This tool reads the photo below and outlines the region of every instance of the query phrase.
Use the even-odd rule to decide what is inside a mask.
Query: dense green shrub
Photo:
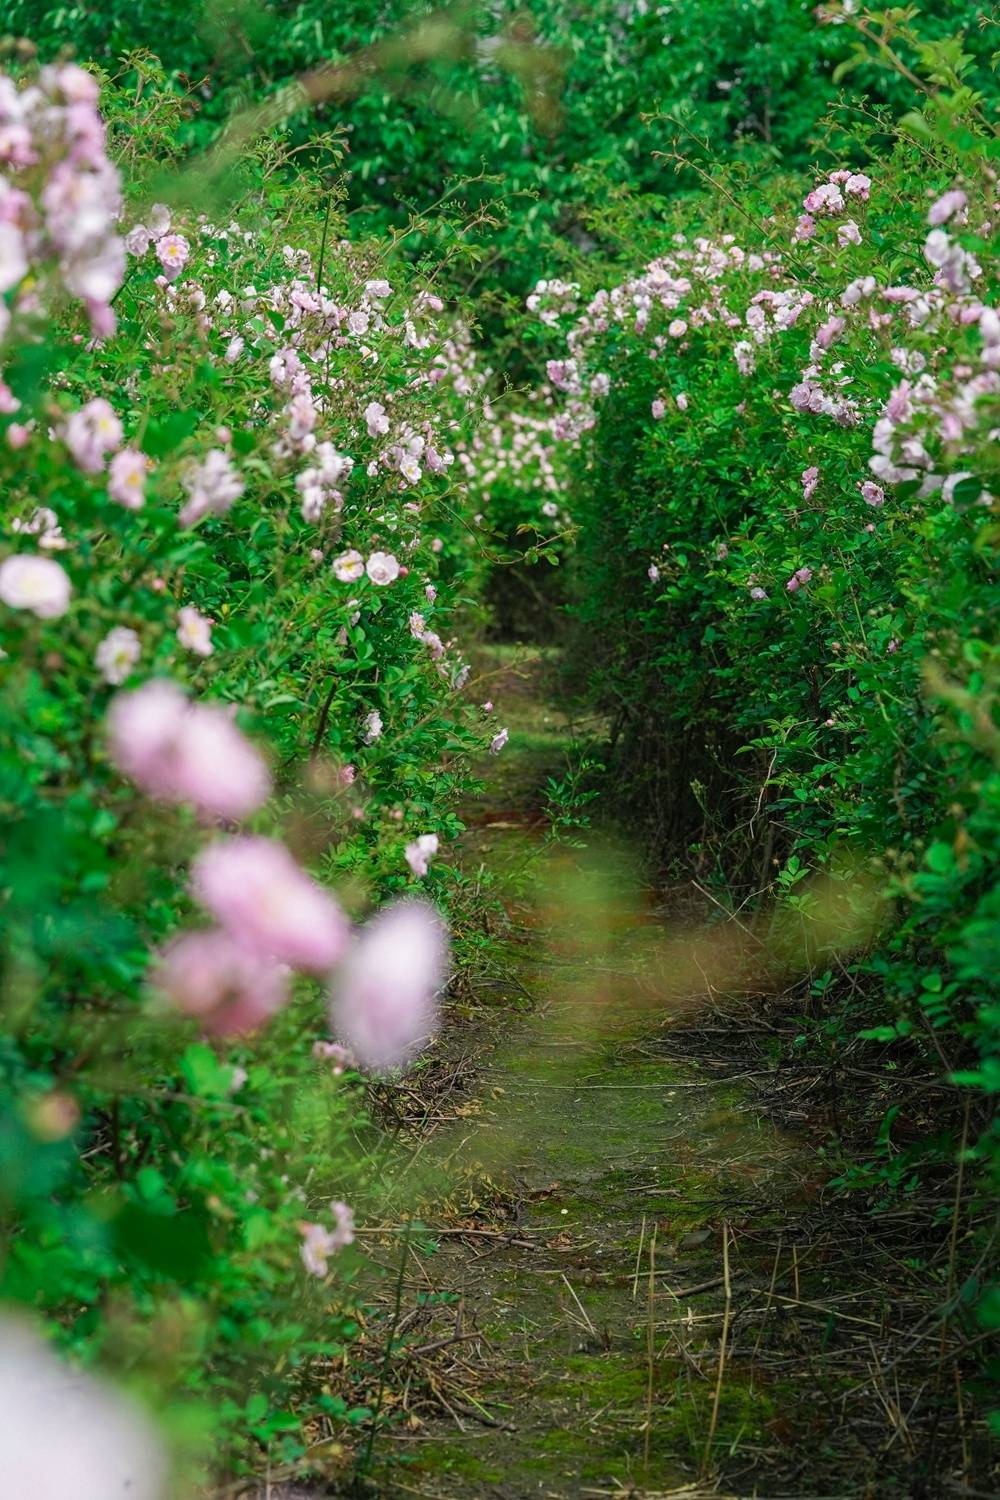
[[[367,225],[398,225],[438,203],[445,188],[486,216],[471,241],[479,247],[472,265],[454,267],[482,298],[479,317],[497,335],[506,294],[524,295],[541,272],[557,274],[581,248],[628,253],[605,210],[609,192],[643,191],[647,219],[656,199],[695,189],[720,160],[740,157],[764,172],[805,163],[824,117],[839,91],[836,69],[851,63],[855,36],[850,26],[820,23],[816,7],[801,0],[670,0],[668,4],[601,0],[475,0],[447,11],[456,23],[435,56],[417,61],[403,52],[352,85],[348,95],[292,117],[287,126],[290,143],[303,146],[324,130],[346,131],[349,202]],[[29,38],[47,58],[67,44],[132,88],[138,75],[126,56],[138,48],[155,54],[186,113],[176,132],[183,147],[207,146],[236,107],[329,60],[340,61],[439,11],[430,0],[384,0],[376,7],[353,0],[218,1],[197,10],[173,1],[52,4],[52,0],[11,0],[3,21],[8,32]],[[965,28],[965,44],[984,64],[992,41],[978,25],[979,8],[963,0],[926,0],[921,7],[923,32],[929,39]],[[869,56],[847,76],[854,96],[902,108],[909,95],[905,81]],[[442,231],[435,222],[407,235],[408,250],[433,248]],[[910,62],[915,52],[892,19],[884,24],[890,43]]]
[[[328,1043],[327,984],[305,976],[262,1040],[252,1035],[284,999],[281,960],[322,978],[348,926],[385,898],[428,888],[447,911],[456,889],[446,867],[426,864],[458,831],[457,799],[470,787],[469,755],[485,747],[483,716],[461,700],[467,670],[453,638],[461,599],[479,565],[465,484],[454,479],[452,444],[471,445],[479,380],[462,324],[399,266],[343,238],[343,222],[307,180],[274,199],[268,191],[268,156],[245,165],[243,194],[224,223],[147,204],[125,215],[127,257],[118,230],[119,193],[86,73],[51,68],[3,101],[11,115],[15,217],[0,229],[2,348],[0,448],[5,524],[0,570],[0,823],[3,1040],[0,1050],[0,1298],[40,1312],[77,1357],[118,1371],[177,1408],[180,1441],[194,1420],[214,1423],[212,1460],[228,1463],[262,1443],[284,1460],[302,1455],[301,1421],[311,1413],[344,1419],[344,1399],[313,1381],[300,1401],[301,1372],[314,1357],[336,1358],[351,1330],[349,1257],[333,1284],[301,1236],[331,1198],[371,1208],[386,1185],[355,1067],[346,1075]],[[179,931],[203,931],[210,907],[226,947],[178,949],[151,975],[151,961]],[[204,851],[244,850],[243,875],[209,897]],[[265,933],[304,904],[311,914],[287,956]],[[253,922],[225,914],[244,899],[259,902]]]
[[[814,953],[812,1012],[802,1042],[833,1062],[862,1035],[875,1076],[919,1066],[974,1089],[972,1125],[984,1189],[999,1169],[992,1106],[1000,1078],[994,931],[998,816],[996,431],[1000,414],[993,101],[970,90],[966,63],[949,72],[939,53],[929,97],[895,131],[884,118],[859,131],[850,156],[763,187],[735,173],[646,244],[645,264],[614,286],[541,285],[529,305],[549,341],[548,386],[537,395],[562,458],[553,458],[578,539],[572,587],[579,659],[589,665],[591,700],[611,718],[614,784],[666,856],[683,850],[734,907],[766,924],[777,897],[776,937],[791,911],[815,908],[807,877],[823,871],[889,903],[883,931],[849,973],[822,951]],[[891,1121],[918,1104],[902,1092],[882,1135],[883,1160],[848,1176],[873,1192],[918,1184],[917,1161],[934,1171],[954,1163],[957,1128],[942,1099],[931,1140],[901,1154],[893,1143]]]

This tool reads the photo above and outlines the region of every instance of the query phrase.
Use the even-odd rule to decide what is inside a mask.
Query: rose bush
[[[968,58],[953,48],[947,66],[931,47],[923,56],[926,97],[896,125],[886,114],[859,128],[850,149],[804,177],[750,187],[737,175],[649,236],[645,257],[628,276],[537,285],[526,311],[548,360],[528,415],[546,414],[532,445],[547,452],[578,537],[570,594],[592,704],[610,718],[614,787],[666,859],[683,853],[722,901],[771,943],[815,906],[806,877],[830,873],[887,903],[881,933],[848,968],[819,946],[812,954],[811,985],[792,997],[801,1014],[799,1051],[833,1076],[842,1068],[879,1081],[864,1159],[842,1162],[841,1184],[863,1188],[874,1202],[952,1179],[967,1102],[979,1176],[965,1208],[976,1223],[1000,1169],[993,1110],[1000,1078],[994,927],[998,898],[996,564],[1000,403],[996,143]],[[932,1111],[919,1087],[892,1084],[916,1072],[944,1087]],[[517,465],[523,417],[509,418],[499,447]],[[995,1293],[983,1298],[974,1268],[964,1295],[996,1322]]]
[[[146,201],[133,208],[107,147],[94,78],[72,64],[0,83],[0,451],[5,527],[0,564],[3,1034],[0,1130],[5,1238],[0,1297],[41,1311],[69,1350],[121,1372],[157,1398],[198,1395],[210,1403],[220,1460],[262,1442],[284,1460],[301,1456],[304,1417],[344,1418],[345,1401],[299,1379],[311,1358],[336,1356],[351,1331],[346,1260],[331,1294],[326,1259],[353,1241],[353,1215],[378,1198],[357,1067],[393,1068],[430,1037],[447,965],[444,913],[457,899],[446,858],[417,870],[406,851],[415,838],[447,853],[473,753],[484,751],[499,727],[461,699],[468,670],[456,638],[461,597],[480,566],[464,453],[480,419],[480,378],[458,315],[370,244],[349,243],[326,194],[273,198],[253,172],[224,221]],[[372,925],[367,909],[400,896]],[[317,1224],[334,1198],[335,1229]],[[178,1441],[192,1438],[181,1402]]]

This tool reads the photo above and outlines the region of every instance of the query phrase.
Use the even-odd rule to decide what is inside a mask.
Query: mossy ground
[[[485,1175],[508,1194],[517,1242],[447,1239],[420,1265],[423,1278],[460,1301],[489,1349],[476,1395],[486,1415],[398,1429],[383,1449],[377,1481],[385,1495],[560,1497],[625,1485],[661,1492],[716,1469],[716,1459],[741,1440],[759,1441],[788,1394],[736,1370],[722,1387],[714,1435],[707,1445],[719,1340],[722,1290],[690,1291],[721,1276],[721,1236],[732,1232],[725,1218],[749,1192],[783,1194],[799,1148],[745,1108],[739,1090],[667,1059],[650,1041],[658,1028],[647,1004],[635,1005],[643,979],[644,900],[620,851],[601,848],[597,873],[584,840],[546,848],[540,793],[550,775],[559,780],[572,739],[571,725],[538,692],[539,664],[499,648],[491,658],[511,720],[511,742],[490,767],[485,797],[470,812],[465,868],[486,867],[498,882],[517,930],[510,951],[532,1007],[513,1027],[501,1022],[483,1071],[490,1121],[473,1147]]]
[[[891,1349],[901,1337],[879,1262],[893,1247],[868,1248],[870,1220],[823,1197],[828,1168],[809,1133],[780,1130],[746,1081],[725,1081],[708,1057],[687,1057],[668,1043],[671,1029],[697,1016],[700,962],[712,956],[693,924],[689,895],[644,891],[630,852],[608,834],[580,830],[552,840],[543,808],[546,783],[563,778],[574,729],[539,690],[539,656],[498,648],[482,668],[511,723],[510,745],[487,769],[486,791],[469,813],[463,856],[467,876],[492,880],[508,911],[509,929],[492,935],[502,954],[470,1009],[461,1005],[454,1046],[477,1050],[474,1123],[464,1117],[422,1156],[436,1155],[451,1196],[429,1220],[448,1227],[413,1244],[403,1302],[441,1310],[440,1324],[421,1325],[420,1341],[457,1338],[455,1364],[410,1372],[369,1474],[379,1496],[433,1500],[574,1500],[578,1497],[821,1497],[860,1500],[943,1494],[926,1458],[893,1393],[868,1377],[874,1339]],[[428,1399],[411,1401],[414,1381]]]

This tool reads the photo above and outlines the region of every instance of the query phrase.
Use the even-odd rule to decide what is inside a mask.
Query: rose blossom
[[[378,710],[371,710],[364,720],[364,740],[365,744],[371,744],[381,737],[384,728],[382,719]]]
[[[337,556],[332,563],[332,569],[336,578],[343,582],[352,582],[363,576],[365,569],[364,559],[361,553],[353,548]]]
[[[413,874],[419,878],[425,877],[428,872],[430,860],[438,852],[439,844],[438,834],[430,833],[421,835],[413,842],[407,844],[404,852],[406,860]]]
[[[124,682],[141,655],[141,645],[138,633],[127,627],[119,626],[112,628],[99,644],[95,656],[95,664],[105,682],[117,686]]]
[[[256,1030],[287,1003],[288,995],[288,974],[279,964],[263,959],[225,931],[211,930],[185,933],[174,940],[162,953],[152,973],[152,984],[182,1012],[198,1019],[205,1034],[216,1036],[232,1036]]]
[[[364,414],[369,435],[373,437],[386,434],[390,428],[390,422],[383,403],[372,401],[365,409]]]
[[[394,555],[380,551],[376,551],[369,556],[366,565],[367,576],[374,585],[384,586],[393,582],[400,575],[400,564]]]
[[[331,1003],[332,1030],[345,1041],[364,1068],[383,1069],[403,1064],[436,1029],[437,1015],[436,995],[445,977],[447,958],[447,935],[441,918],[429,903],[406,899],[387,908],[368,922],[355,942],[335,983]]]
[[[106,454],[119,449],[123,435],[122,424],[108,401],[102,398],[95,398],[67,417],[63,430],[63,438],[77,466],[84,471],[95,473],[102,469]]]
[[[11,520],[10,526],[13,533],[37,536],[39,547],[48,550],[64,550],[67,544],[56,514],[49,506],[38,506],[27,521],[16,517]]]
[[[210,844],[199,853],[192,866],[192,888],[197,899],[245,948],[299,969],[321,973],[330,969],[341,957],[348,941],[348,922],[336,901],[298,866],[284,845],[267,837],[245,836]]]
[[[934,227],[939,226],[949,221],[954,215],[962,212],[966,207],[968,201],[965,192],[960,189],[951,189],[943,194],[931,207],[928,213],[928,224]]]
[[[154,237],[149,228],[142,224],[137,224],[125,234],[123,242],[125,247],[129,254],[138,257],[145,255]]]
[[[155,248],[157,256],[168,280],[173,281],[182,271],[189,257],[190,245],[184,236],[177,234],[167,234],[157,240]]]
[[[214,649],[211,638],[212,622],[192,606],[184,606],[178,612],[178,628],[176,634],[178,641],[182,646],[200,656],[207,657],[213,654]]]
[[[319,1278],[325,1277],[328,1270],[327,1261],[329,1257],[354,1241],[354,1214],[347,1204],[333,1200],[330,1205],[336,1226],[331,1232],[319,1224],[304,1222],[298,1227],[304,1239],[300,1251],[303,1264],[309,1273]]]
[[[108,714],[109,749],[115,764],[150,796],[171,803],[191,803],[205,815],[236,820],[257,809],[270,794],[270,777],[264,762],[221,706],[191,702],[174,682],[159,677],[132,691],[116,695]]]
[[[144,504],[145,498],[144,488],[150,465],[149,459],[141,451],[131,448],[125,448],[114,455],[109,465],[108,494],[112,500],[129,510],[140,510]]]
[[[243,493],[244,487],[242,479],[224,450],[215,448],[208,451],[201,463],[191,464],[181,480],[190,497],[178,515],[182,526],[191,526],[208,513],[220,515],[226,513]]]
[[[354,1061],[349,1049],[335,1042],[323,1040],[317,1040],[312,1047],[312,1056],[318,1060],[331,1063],[331,1073],[336,1077],[342,1075],[347,1068],[354,1067]]]
[[[0,565],[0,600],[11,608],[28,610],[43,619],[57,618],[67,612],[73,586],[63,568],[52,559],[30,554],[16,554],[6,558]]]
[[[491,754],[496,755],[504,748],[508,741],[509,735],[509,731],[505,726],[492,740],[489,748]]]

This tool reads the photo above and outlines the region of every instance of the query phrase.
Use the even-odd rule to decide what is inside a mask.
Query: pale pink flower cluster
[[[329,441],[316,444],[310,429],[307,435],[304,431],[299,446],[302,451],[309,451],[310,465],[298,473],[295,482],[301,501],[301,513],[305,521],[315,524],[329,507],[336,513],[343,509],[343,496],[339,487],[350,477],[354,462],[352,458],[338,452]],[[288,429],[290,434],[297,430],[291,422]],[[305,405],[300,407],[300,417],[304,417]],[[316,416],[310,402],[309,410]],[[299,397],[302,404],[307,399]]]
[[[328,1259],[355,1240],[355,1227],[353,1211],[344,1203],[339,1201],[331,1201],[330,1208],[335,1223],[332,1231],[316,1223],[304,1222],[299,1226],[302,1237],[301,1257],[307,1272],[318,1278],[324,1278],[328,1273]]]
[[[965,220],[968,200],[965,191],[955,188],[947,191],[935,201],[928,213],[928,224],[933,227],[939,227],[954,218],[961,223]]]
[[[313,974],[328,973],[346,952],[350,925],[336,900],[298,866],[284,844],[264,837],[243,836],[209,844],[197,856],[192,867],[192,889],[199,902],[236,941],[243,952]]]
[[[166,803],[189,803],[207,818],[240,819],[260,807],[270,794],[271,782],[264,761],[236,727],[227,711],[218,705],[190,701],[175,683],[160,677],[113,699],[108,716],[109,749],[114,763],[148,795]]]
[[[924,372],[897,383],[872,430],[873,453],[868,466],[880,483],[896,484],[920,479],[919,498],[939,492],[949,503],[958,484],[973,475],[960,464],[963,456],[974,451],[990,432],[984,398],[1000,396],[1000,317],[994,308],[985,307],[967,290],[960,290],[938,275],[936,288],[926,296],[922,327],[931,319],[978,326],[980,338],[979,369],[968,363],[955,364],[951,380]],[[984,489],[979,496],[980,504],[992,504],[992,496]],[[900,298],[907,316],[912,313],[913,300]]]
[[[212,655],[214,650],[211,634],[212,622],[192,606],[184,606],[178,612],[178,620],[177,639],[181,646],[195,654],[205,657]]]
[[[924,245],[924,257],[935,270],[935,282],[955,294],[970,292],[972,282],[979,279],[982,274],[981,268],[974,255],[952,240],[945,229],[939,227],[930,229]]]
[[[816,219],[822,217],[837,217],[847,210],[848,200],[853,199],[857,202],[867,202],[870,196],[871,179],[864,173],[853,173],[846,169],[841,169],[830,174],[828,179],[812,189],[803,200],[803,212],[796,227],[794,238],[801,241],[812,238],[816,229]],[[852,229],[845,237],[842,233],[843,226],[838,232],[839,243],[860,243],[860,232],[853,221],[848,221]]]
[[[124,245],[129,254],[138,257],[144,256],[152,246],[161,268],[161,284],[175,282],[181,274],[188,262],[191,252],[190,241],[182,234],[171,231],[171,212],[165,204],[155,202],[150,209],[145,223],[136,224],[125,237]]]
[[[426,646],[430,652],[432,659],[439,662],[444,655],[446,648],[444,643],[436,632],[428,628],[423,614],[417,611],[412,611],[409,617],[409,629],[412,637]]]
[[[67,418],[63,428],[63,438],[75,463],[85,472],[96,473],[104,468],[107,455],[116,451],[122,443],[123,431],[121,422],[108,401],[103,398],[94,398]]]
[[[789,399],[793,407],[800,412],[824,415],[830,417],[840,426],[853,426],[859,421],[858,408],[855,400],[842,391],[831,391],[822,384],[822,370],[815,364],[805,370],[800,381],[795,384],[789,392]],[[843,387],[851,380],[849,376],[837,374],[835,380]]]
[[[341,1076],[346,1069],[355,1067],[354,1059],[349,1049],[336,1042],[324,1040],[317,1040],[312,1046],[312,1055],[316,1059],[330,1064],[330,1070],[334,1076]]]
[[[257,1030],[288,1002],[291,969],[325,975],[346,952],[350,924],[333,897],[301,870],[283,844],[267,838],[243,836],[209,844],[196,857],[192,869],[192,890],[197,900],[218,921],[218,928],[181,934],[167,947],[154,968],[153,985],[180,1011],[196,1019],[207,1035],[230,1036]]]
[[[803,500],[807,502],[811,499],[818,485],[820,475],[818,467],[810,466],[802,472],[801,478],[803,493]]]
[[[174,939],[155,962],[151,977],[152,985],[179,1011],[196,1019],[205,1035],[225,1037],[253,1032],[284,1007],[289,997],[288,970],[249,951],[239,939],[220,929],[187,932]]]
[[[388,434],[390,427],[390,422],[385,407],[381,402],[373,401],[365,409],[364,414],[369,435],[373,437]]]
[[[29,519],[13,518],[10,524],[11,530],[18,534],[38,537],[38,546],[45,550],[56,551],[65,550],[67,543],[55,512],[49,506],[40,506],[35,508]]]
[[[85,304],[94,334],[104,338],[116,325],[110,303],[121,284],[124,272],[124,248],[115,228],[121,201],[119,173],[107,156],[105,129],[97,107],[99,91],[97,79],[72,63],[41,68],[37,81],[19,89],[8,75],[0,74],[0,279],[0,294],[17,288],[31,268],[44,275],[46,266],[55,260],[62,286]],[[23,303],[27,310],[37,310],[42,303],[34,293]],[[8,321],[8,308],[4,305],[0,320],[0,338]],[[21,307],[15,299],[15,316]]]

